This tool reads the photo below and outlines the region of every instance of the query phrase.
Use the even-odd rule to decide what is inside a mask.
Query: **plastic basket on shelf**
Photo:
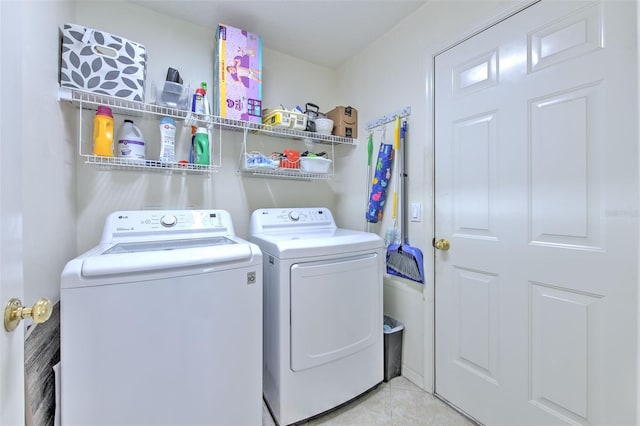
[[[265,125],[284,128],[289,128],[297,130],[305,130],[307,125],[307,117],[305,114],[292,111],[288,111],[283,109],[276,109],[274,110],[266,110],[263,116],[262,123]]]
[[[326,158],[320,157],[313,157],[305,156],[300,158],[300,168],[302,172],[322,174],[326,174],[329,173],[332,162],[332,160]]]

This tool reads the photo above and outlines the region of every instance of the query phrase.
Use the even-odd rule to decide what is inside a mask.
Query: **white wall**
[[[70,2],[28,1],[20,2],[29,30],[21,31],[19,40],[16,31],[6,35],[3,27],[2,37],[12,37],[23,46],[21,58],[22,80],[14,83],[21,87],[22,97],[22,110],[20,126],[21,140],[3,140],[2,143],[18,143],[23,146],[22,171],[24,281],[24,303],[30,305],[43,296],[55,302],[59,299],[59,284],[60,274],[66,262],[76,254],[75,193],[74,143],[66,132],[66,119],[57,100],[57,83],[59,52],[59,25],[73,16],[73,7]],[[3,56],[2,67],[11,67],[16,65]]]
[[[333,188],[325,181],[310,182],[275,179],[258,179],[238,176],[236,171],[242,140],[242,133],[224,132],[222,143],[222,168],[210,177],[197,175],[182,176],[122,171],[97,171],[95,167],[78,162],[78,251],[86,250],[97,244],[104,219],[109,212],[120,209],[163,208],[218,208],[227,210],[232,214],[236,233],[247,238],[250,212],[259,207],[321,205],[333,209],[337,206]],[[163,80],[170,65],[179,70],[185,82],[194,87],[202,81],[207,81],[211,87],[213,68],[214,29],[200,27],[121,1],[80,1],[77,5],[76,23],[120,35],[145,45],[148,57],[147,70],[148,80]],[[336,72],[265,48],[263,53],[263,107],[273,107],[281,103],[290,108],[310,101],[324,107],[333,106],[336,90]],[[287,148],[305,150],[310,148],[298,141],[249,135],[250,149],[269,153]],[[154,118],[149,120],[135,119],[145,134],[148,152],[157,152],[158,120]],[[178,141],[177,152],[181,158],[185,158],[189,141]],[[87,124],[85,134],[91,130],[90,113],[83,122]],[[115,116],[116,129],[125,117]],[[328,146],[312,146],[312,150],[323,150]]]
[[[385,312],[405,324],[403,364],[403,375],[428,390],[433,390],[433,250],[430,245],[433,237],[433,158],[431,89],[432,59],[434,55],[474,32],[523,2],[517,1],[498,2],[482,1],[430,1],[396,27],[340,68],[338,91],[343,97],[340,101],[357,107],[359,112],[359,146],[347,155],[350,160],[341,162],[339,180],[341,184],[336,186],[341,209],[336,214],[345,226],[359,229],[364,226],[366,159],[366,144],[365,123],[410,105],[412,111],[408,121],[407,150],[408,200],[422,205],[422,222],[409,224],[409,242],[422,250],[425,262],[425,286],[410,281],[388,277],[385,281]],[[390,211],[386,211],[382,223],[374,225],[372,229],[384,237],[388,227],[392,225]],[[393,122],[387,126],[387,141],[393,141]],[[374,158],[380,142],[380,133],[374,133]]]

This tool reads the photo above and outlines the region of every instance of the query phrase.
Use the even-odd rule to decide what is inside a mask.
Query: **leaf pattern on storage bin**
[[[100,88],[106,90],[110,90],[114,89],[119,86],[118,85],[116,82],[112,82],[105,82],[100,85]]]
[[[128,78],[122,77],[121,78],[122,82],[126,83],[124,84],[133,89],[134,89],[137,87],[137,83]]]
[[[65,24],[62,29],[62,39],[60,69],[60,85],[64,87],[70,87],[123,98],[136,101],[143,101],[146,75],[146,51],[144,46],[140,44],[109,33],[74,24]],[[96,52],[95,46],[105,46],[113,50],[117,53],[115,57],[104,56]]]
[[[84,80],[80,74],[75,71],[72,71],[71,74],[72,80],[79,86],[84,87]]]
[[[120,73],[117,71],[109,71],[105,74],[104,79],[107,80],[115,80],[119,77]]]
[[[81,62],[80,59],[76,53],[72,51],[72,52],[69,53],[69,61],[73,67],[77,69],[80,65]]]
[[[115,96],[125,98],[129,97],[132,93],[132,91],[130,90],[119,90],[115,95]]]
[[[85,79],[91,75],[92,71],[90,66],[87,62],[82,63],[80,70],[81,69],[82,74]]]
[[[97,58],[93,60],[92,63],[91,68],[92,66],[92,71],[95,72],[99,71],[102,67],[102,62],[101,58]]]
[[[98,86],[100,82],[100,78],[98,76],[90,78],[87,82],[87,87],[90,89],[92,89]]]
[[[112,68],[117,68],[117,64],[113,59],[109,58],[103,58],[104,62],[109,66]]]

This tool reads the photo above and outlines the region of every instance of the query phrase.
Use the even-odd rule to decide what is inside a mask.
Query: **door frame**
[[[24,301],[22,237],[22,162],[21,125],[23,118],[22,79],[22,63],[23,55],[20,44],[15,43],[7,34],[14,34],[23,20],[23,8],[20,2],[0,2],[0,34],[0,49],[3,58],[13,58],[0,66],[0,163],[0,306],[4,315],[4,308],[9,299],[15,297]],[[25,420],[24,353],[24,321],[12,332],[5,331],[4,326],[0,327],[0,425],[23,425]]]
[[[519,0],[514,4],[507,7],[485,20],[480,22],[468,31],[462,32],[441,45],[442,47],[429,54],[427,66],[426,90],[427,96],[427,108],[426,121],[427,131],[426,152],[431,153],[431,188],[430,192],[431,220],[430,226],[431,234],[427,241],[437,239],[436,230],[435,199],[435,172],[436,168],[435,157],[435,115],[437,107],[435,103],[435,65],[436,57],[475,36],[543,0]],[[436,346],[435,333],[436,322],[435,315],[436,294],[435,249],[431,245],[424,258],[431,257],[432,275],[431,280],[432,286],[427,289],[427,294],[424,300],[424,328],[425,332],[424,347],[424,388],[430,391],[435,396],[441,399],[436,390],[436,365],[435,350]]]

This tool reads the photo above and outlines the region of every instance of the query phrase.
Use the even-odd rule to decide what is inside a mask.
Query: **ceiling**
[[[130,0],[131,2],[155,11],[215,30],[218,23],[234,26],[262,36],[263,46],[328,68],[336,68],[395,26],[404,18],[426,3],[427,0],[265,0],[260,1],[242,0]]]

